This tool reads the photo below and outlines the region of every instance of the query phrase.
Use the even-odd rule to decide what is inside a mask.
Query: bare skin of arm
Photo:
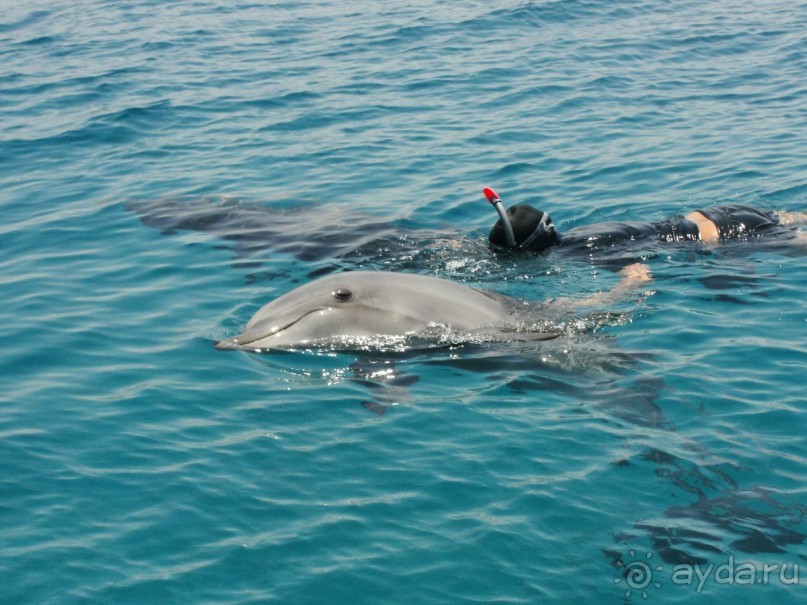
[[[785,226],[792,226],[807,225],[807,212],[776,211],[776,213],[781,224]],[[797,234],[796,243],[799,246],[807,246],[807,231],[800,230]]]
[[[642,262],[638,262],[627,266],[619,271],[621,278],[618,284],[609,291],[595,293],[575,303],[580,306],[594,306],[620,300],[633,293],[638,289],[652,281],[652,275],[648,265]]]
[[[803,212],[799,212],[777,211],[776,213],[781,224],[787,226],[794,226],[807,224],[807,213]]]
[[[652,275],[647,264],[640,262],[629,265],[618,272],[622,279],[610,290],[591,294],[581,299],[563,297],[552,299],[546,305],[553,308],[563,308],[563,309],[598,306],[622,300],[630,296],[638,289],[652,281]]]
[[[719,240],[719,236],[718,229],[715,223],[709,219],[700,212],[696,211],[689,214],[684,218],[696,224],[700,232],[700,240],[706,243],[717,243]]]

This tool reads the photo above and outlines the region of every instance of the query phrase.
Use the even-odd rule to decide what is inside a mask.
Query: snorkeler
[[[749,237],[787,233],[793,233],[791,227],[807,223],[807,213],[791,212],[770,212],[758,210],[748,206],[735,204],[695,211],[683,216],[674,217],[657,222],[623,222],[615,221],[574,228],[563,234],[557,232],[548,213],[523,204],[514,205],[505,210],[498,193],[489,188],[484,188],[483,193],[501,216],[490,231],[489,240],[492,245],[503,248],[536,251],[542,251],[553,247],[570,248],[607,248],[623,242],[651,239],[667,242],[701,241],[709,244]]]

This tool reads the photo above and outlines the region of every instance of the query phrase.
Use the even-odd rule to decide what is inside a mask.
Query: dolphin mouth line
[[[234,349],[246,347],[252,343],[269,337],[276,336],[299,322],[309,315],[323,310],[321,307],[310,311],[302,315],[296,319],[286,324],[282,327],[268,333],[261,331],[253,337],[251,333],[254,330],[248,330],[240,335],[221,341],[215,343],[216,349]]]

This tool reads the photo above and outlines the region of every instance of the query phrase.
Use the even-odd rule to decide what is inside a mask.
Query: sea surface
[[[742,203],[769,210],[807,211],[807,5],[803,1],[447,0],[287,2],[3,1],[0,22],[0,599],[3,604],[138,604],[803,603],[807,597],[807,252],[799,240],[633,247],[654,278],[626,297],[584,310],[571,301],[613,289],[620,276],[597,256],[505,254],[487,248],[486,234],[497,217],[480,192],[494,186],[507,204],[527,203],[550,211],[559,230],[610,220],[654,220],[723,203]],[[262,304],[320,275],[355,269],[401,271],[437,276],[535,303],[566,300],[559,339],[542,343],[460,343],[423,350],[338,352],[316,349],[261,354],[216,351],[214,341],[234,335]]]

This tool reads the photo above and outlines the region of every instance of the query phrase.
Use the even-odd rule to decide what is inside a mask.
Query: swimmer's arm
[[[642,262],[638,262],[627,266],[619,271],[621,278],[619,282],[609,291],[592,294],[582,300],[576,303],[581,306],[593,306],[608,303],[615,302],[627,297],[633,293],[638,289],[652,281],[652,275],[648,265]]]
[[[652,281],[652,275],[647,264],[638,262],[627,266],[619,271],[620,281],[609,291],[594,293],[582,299],[559,298],[552,300],[549,304],[554,307],[567,307],[571,306],[580,307],[598,306],[619,301],[628,297],[638,289]]]

